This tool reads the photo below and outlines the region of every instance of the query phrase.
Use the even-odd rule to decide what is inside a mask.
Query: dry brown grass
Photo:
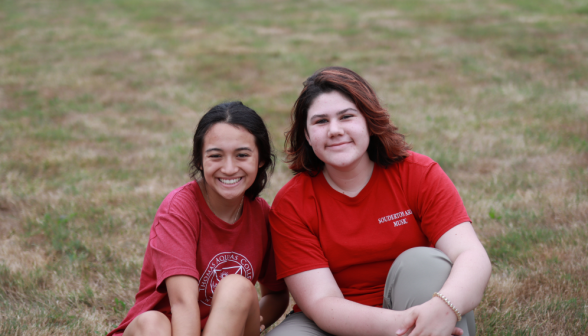
[[[203,2],[114,0],[89,1],[53,0],[0,1],[0,335],[103,334],[120,322],[134,301],[148,231],[158,204],[169,191],[188,181],[187,166],[193,130],[203,111],[222,100],[240,99],[257,110],[268,123],[277,149],[281,150],[290,108],[305,78],[316,69],[328,65],[344,65],[356,70],[370,81],[415,149],[438,161],[457,185],[476,229],[492,259],[494,270],[486,295],[476,313],[479,335],[585,335],[588,324],[588,90],[587,6],[575,1],[518,1],[482,3],[473,1],[353,2],[332,3],[315,1],[245,3],[232,1]],[[277,192],[292,176],[281,161],[263,195],[270,203]]]

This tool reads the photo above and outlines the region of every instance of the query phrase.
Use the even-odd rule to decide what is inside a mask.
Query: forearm
[[[465,251],[458,256],[454,262],[449,276],[445,283],[439,292],[446,296],[449,301],[459,310],[462,315],[474,309],[480,302],[490,277],[491,271],[491,264],[486,252],[483,248],[476,249]]]
[[[289,300],[289,295],[287,289],[286,291],[270,293],[263,296],[259,302],[260,310],[260,314],[263,318],[263,324],[267,327],[271,326],[274,322],[278,320],[284,312],[288,306]]]
[[[298,273],[285,278],[286,283],[293,297],[307,317],[314,321],[320,328],[332,334],[345,336],[360,335],[378,336],[383,335],[394,335],[401,326],[407,313],[363,305],[345,299],[329,268],[320,268]]]
[[[400,328],[402,320],[402,312],[395,311],[374,307],[368,306],[353,302],[343,298],[335,297],[325,297],[315,302],[312,308],[304,311],[306,315],[310,318],[322,329],[332,334],[344,336],[361,335],[369,335],[373,336],[386,335],[396,335],[395,332]]]
[[[172,305],[171,309],[173,318],[172,321],[172,334],[175,336],[200,336],[201,332],[200,315],[198,306],[196,301],[196,304],[180,303]]]

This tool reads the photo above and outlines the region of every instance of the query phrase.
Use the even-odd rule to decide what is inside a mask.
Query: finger
[[[398,336],[407,335],[413,331],[415,329],[412,327],[404,329],[403,328],[402,333],[399,334],[398,332],[401,330],[397,331],[397,333]]]
[[[425,332],[424,331],[426,328],[427,327],[422,324],[424,323],[417,324],[415,320],[415,323],[411,328],[407,334],[408,336],[412,336],[427,335],[423,333]]]
[[[409,336],[414,336],[421,335],[422,333],[422,329],[423,328],[419,329],[415,326],[415,327],[410,329],[408,335]]]
[[[410,330],[412,328],[414,328],[416,321],[416,315],[411,312],[407,312],[407,316],[404,321],[396,332],[397,335],[403,335],[407,334]]]
[[[264,331],[262,330],[265,330],[265,326],[264,325],[260,325],[260,333]]]
[[[452,335],[461,336],[463,335],[463,330],[461,328],[455,327],[452,333]]]

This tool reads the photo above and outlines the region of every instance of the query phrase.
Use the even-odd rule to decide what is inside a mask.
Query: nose
[[[238,168],[234,159],[235,158],[228,156],[224,161],[221,171],[223,174],[230,175],[234,174],[238,172]]]
[[[342,135],[344,132],[342,128],[340,126],[337,120],[329,123],[328,134],[329,137],[333,137]]]

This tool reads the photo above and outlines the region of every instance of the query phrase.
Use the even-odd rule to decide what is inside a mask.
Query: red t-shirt
[[[408,249],[420,246],[434,246],[439,238],[451,228],[461,223],[470,221],[462,201],[454,185],[437,163],[423,155],[411,151],[411,156],[400,162],[392,165],[386,169],[376,164],[369,182],[357,196],[351,198],[334,190],[328,183],[322,173],[312,178],[307,172],[298,174],[280,190],[273,203],[270,218],[278,278],[282,278],[309,270],[328,267],[346,299],[370,306],[382,306],[383,291],[387,275],[392,263],[399,254]]]
[[[258,281],[272,291],[286,290],[285,282],[276,279],[274,257],[268,220],[269,205],[261,198],[257,198],[253,201],[244,198],[242,216],[232,225],[218,218],[208,207],[197,183],[193,181],[173,191],[164,199],[157,212],[151,229],[142,269],[139,288],[134,305],[118,328],[108,334],[122,333],[131,321],[141,313],[151,310],[160,311],[170,317],[171,313],[170,304],[166,289],[165,281],[169,276],[184,275],[193,277],[199,281],[199,305],[202,329],[209,315],[212,295],[218,283],[224,276],[235,273],[244,276],[254,284]]]

